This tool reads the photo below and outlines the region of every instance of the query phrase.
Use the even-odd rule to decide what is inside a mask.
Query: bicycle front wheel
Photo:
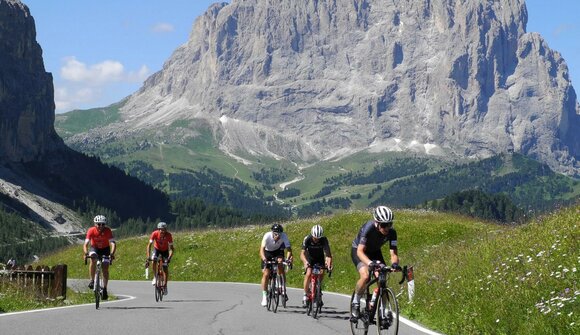
[[[100,309],[99,308],[101,297],[101,293],[102,287],[101,289],[100,271],[97,271],[94,282],[94,289],[95,303],[96,309]]]
[[[154,290],[155,298],[156,302],[159,302],[162,298],[162,294],[161,287],[160,283],[161,279],[159,275],[159,272],[156,272],[155,275],[155,283]]]
[[[274,281],[275,283],[275,285],[273,291],[273,306],[272,310],[275,314],[276,313],[279,305],[280,295],[281,288],[280,283],[279,277],[277,276]]]
[[[398,302],[394,293],[391,288],[387,288],[382,291],[381,298],[377,300],[378,305],[376,318],[377,322],[378,334],[381,335],[397,335],[399,326],[399,311]]]
[[[315,285],[314,292],[314,297],[312,303],[313,307],[312,310],[312,317],[316,319],[321,310],[322,306],[322,299],[321,284],[318,280]]]
[[[268,311],[271,311],[273,306],[274,297],[275,285],[275,280],[271,277],[270,277],[268,282],[267,301],[267,306],[266,306]]]
[[[352,305],[353,298],[355,293],[353,292],[350,302],[350,307],[349,311],[351,316],[350,322],[351,331],[353,335],[368,335],[368,329],[369,325],[365,307],[366,305],[366,301],[364,302],[361,300],[360,314],[358,318],[351,317],[354,315],[354,309]]]

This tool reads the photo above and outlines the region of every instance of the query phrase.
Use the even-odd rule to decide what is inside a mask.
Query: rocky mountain
[[[161,217],[168,213],[168,200],[164,194],[114,168],[104,165],[98,160],[69,149],[55,131],[54,126],[55,117],[54,92],[51,74],[45,71],[41,47],[36,41],[35,23],[28,8],[18,0],[0,0],[0,210],[14,212],[31,221],[38,223],[49,231],[58,234],[80,231],[84,225],[82,219],[76,211],[103,208],[115,212],[123,220],[133,217],[152,218]]]
[[[0,134],[0,160],[15,161],[30,161],[38,158],[44,154],[65,145],[54,130],[54,95],[52,75],[45,71],[42,55],[42,49],[36,41],[36,32],[34,22],[27,7],[15,0],[0,0]]]
[[[162,130],[177,120],[188,120],[193,124],[207,122],[220,142],[220,149],[233,155],[243,152],[256,156],[286,157],[298,163],[312,162],[350,154],[361,150],[390,151],[414,150],[439,155],[452,153],[464,157],[485,157],[502,152],[519,152],[545,162],[558,171],[571,174],[580,172],[580,108],[568,75],[567,65],[559,53],[551,49],[539,34],[526,32],[527,10],[523,0],[430,0],[408,1],[366,0],[234,0],[211,6],[205,14],[195,20],[189,40],[176,50],[161,70],[150,77],[139,91],[131,95],[120,110],[121,122],[70,139],[71,143],[110,141],[148,129]],[[182,136],[196,136],[185,131]]]

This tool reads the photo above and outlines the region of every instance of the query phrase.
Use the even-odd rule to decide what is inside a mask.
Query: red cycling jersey
[[[157,230],[152,233],[150,238],[150,242],[155,242],[154,244],[154,248],[160,251],[166,251],[169,249],[169,245],[173,244],[172,236],[170,232],[165,232],[165,236],[161,237],[160,231],[158,230]]]
[[[114,242],[113,234],[109,227],[105,227],[101,233],[97,227],[91,227],[87,232],[86,237],[86,241],[90,241],[92,247],[98,249],[102,249],[110,246],[110,242]]]

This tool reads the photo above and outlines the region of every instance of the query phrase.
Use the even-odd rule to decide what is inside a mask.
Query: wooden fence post
[[[66,298],[67,276],[67,264],[60,264],[53,267],[52,271],[54,272],[54,279],[52,288],[52,297],[65,300]]]

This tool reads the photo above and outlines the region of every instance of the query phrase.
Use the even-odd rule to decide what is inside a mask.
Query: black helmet
[[[281,233],[283,232],[283,228],[282,225],[275,223],[277,224],[272,225],[271,229],[273,233],[274,232],[277,233]]]

